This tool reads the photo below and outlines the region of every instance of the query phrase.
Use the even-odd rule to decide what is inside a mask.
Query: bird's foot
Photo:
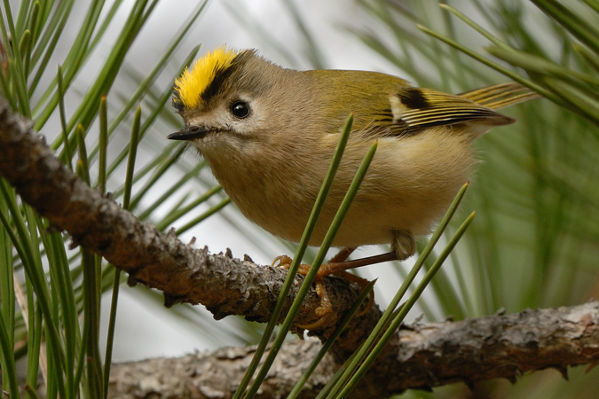
[[[321,277],[317,275],[314,281],[316,292],[320,300],[320,304],[313,310],[316,317],[316,321],[312,323],[302,324],[297,324],[297,326],[303,329],[310,330],[316,329],[328,321],[328,316],[333,313],[333,309],[328,294]],[[275,258],[272,263],[272,267],[280,267],[289,270],[292,262],[291,258],[285,255],[282,255]],[[298,268],[298,273],[306,276],[310,270],[311,266],[306,264],[300,264]],[[323,264],[319,270],[320,272],[325,264]]]
[[[358,266],[353,264],[354,261],[346,261],[347,257],[352,253],[355,248],[344,248],[328,262],[321,265],[317,273],[314,281],[317,294],[321,300],[320,305],[313,311],[318,318],[315,322],[298,326],[305,329],[312,330],[317,328],[324,324],[328,320],[328,316],[332,314],[333,310],[328,294],[322,279],[327,276],[332,275],[342,278],[349,282],[358,284],[362,289],[369,284],[368,280],[362,278],[347,272],[346,269]],[[288,270],[292,264],[292,259],[284,254],[274,259],[272,265],[284,268]],[[369,303],[355,316],[361,316],[369,311],[374,303],[374,293],[370,292]],[[300,264],[297,272],[303,275],[307,275],[310,270],[311,266],[306,264]]]

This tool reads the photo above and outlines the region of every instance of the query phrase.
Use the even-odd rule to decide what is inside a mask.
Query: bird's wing
[[[450,94],[430,89],[408,87],[389,97],[390,108],[376,114],[371,125],[365,130],[366,134],[376,136],[390,136],[413,135],[428,127],[466,123],[478,123],[490,126],[495,126],[513,123],[513,119],[493,110],[528,100],[538,96],[517,83],[505,83],[465,92],[457,95]]]
[[[476,103],[467,98],[429,89],[410,88],[390,98],[395,123],[410,130],[442,125],[451,125],[465,122],[480,121],[490,125],[499,125],[511,123],[513,119],[497,113],[490,108]]]

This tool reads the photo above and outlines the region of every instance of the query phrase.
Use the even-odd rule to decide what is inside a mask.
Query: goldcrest
[[[400,78],[377,72],[341,70],[316,70],[298,71],[280,67],[258,56],[254,50],[236,51],[220,48],[199,59],[176,80],[172,102],[186,123],[183,129],[168,136],[171,140],[189,140],[206,159],[214,175],[245,216],[274,235],[293,241],[299,241],[340,136],[341,130],[349,114],[354,113],[353,127],[334,182],[310,241],[311,246],[320,244],[361,161],[374,141],[378,140],[377,152],[332,245],[352,248],[367,244],[391,243],[397,259],[403,259],[415,253],[414,235],[427,235],[467,179],[475,162],[471,147],[472,142],[492,127],[513,123],[513,119],[494,111],[499,108],[533,98],[534,94],[516,83],[500,84],[453,95],[431,89],[417,88]]]

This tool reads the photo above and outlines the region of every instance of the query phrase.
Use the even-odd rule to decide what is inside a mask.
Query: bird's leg
[[[342,249],[326,263],[322,264],[319,269],[316,276],[316,280],[318,280],[329,275],[337,272],[334,265],[341,264],[345,262],[346,260],[356,248],[354,247],[346,247]]]
[[[395,250],[387,253],[362,258],[353,260],[338,262],[330,262],[322,265],[317,274],[317,276],[323,277],[331,274],[338,275],[349,269],[370,265],[387,261],[397,260],[397,256]]]
[[[346,260],[356,248],[357,247],[346,247],[342,249],[332,258],[331,258],[329,262],[332,263],[342,262]]]
[[[389,261],[406,259],[415,253],[416,246],[414,238],[411,232],[407,230],[393,230],[393,240],[391,244],[392,251],[381,254],[348,261],[346,259],[355,248],[345,248],[341,251],[327,263],[322,265],[317,274],[317,278],[321,278],[331,274],[339,275],[340,273],[350,269],[374,264]]]
[[[321,299],[321,303],[314,311],[319,318],[316,322],[309,324],[299,326],[305,329],[314,329],[323,324],[326,319],[325,316],[332,312],[332,306],[329,299],[328,294],[321,279],[329,275],[335,275],[357,284],[363,289],[369,281],[347,272],[348,269],[360,267],[393,260],[403,260],[409,257],[415,253],[416,246],[413,234],[407,230],[393,230],[392,251],[381,254],[348,261],[347,259],[351,253],[355,250],[355,247],[348,247],[344,248],[326,263],[322,264],[317,273],[314,281],[316,285],[316,290],[318,295]],[[273,262],[273,266],[278,262],[279,267],[289,269],[292,259],[287,256],[283,255],[276,258]],[[311,266],[306,264],[301,264],[297,272],[305,276],[308,274]],[[370,309],[374,302],[373,292],[371,292],[368,305],[358,315],[363,315]]]

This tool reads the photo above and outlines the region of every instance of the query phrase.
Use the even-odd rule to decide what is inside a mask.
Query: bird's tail
[[[464,98],[486,107],[493,109],[498,109],[533,99],[539,97],[538,94],[517,83],[512,82],[510,83],[505,83],[489,86],[483,88],[467,91],[459,94],[460,97]]]

